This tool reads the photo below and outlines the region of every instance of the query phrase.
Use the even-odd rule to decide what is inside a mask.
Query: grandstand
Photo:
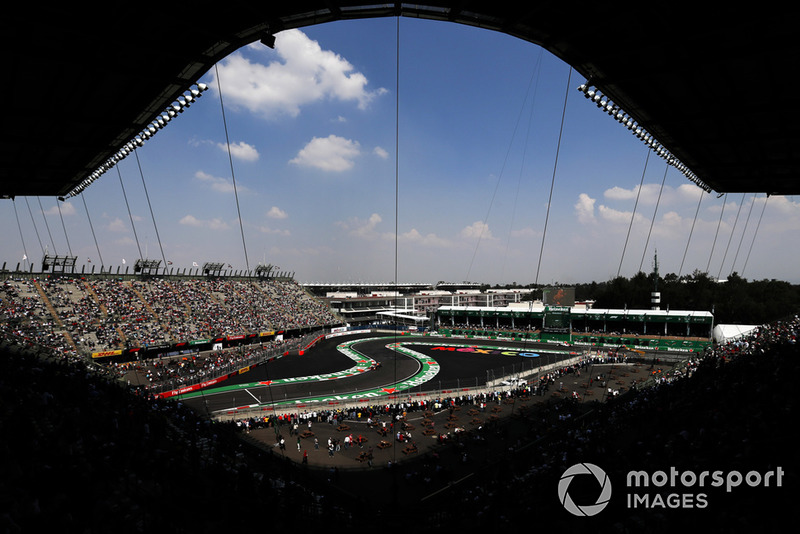
[[[418,531],[450,529],[491,532],[537,521],[574,530],[585,530],[587,523],[571,523],[554,495],[563,470],[578,460],[599,464],[615,482],[615,500],[603,517],[613,517],[613,525],[591,527],[597,532],[663,531],[712,523],[714,532],[776,531],[793,496],[797,463],[790,435],[797,400],[781,394],[797,379],[798,318],[756,329],[745,337],[693,356],[676,372],[654,374],[656,380],[647,388],[632,390],[605,403],[576,404],[572,399],[548,400],[537,407],[434,447],[433,452],[399,465],[368,467],[362,464],[350,472],[292,464],[288,458],[255,444],[242,421],[215,424],[179,403],[131,394],[86,368],[84,360],[72,360],[27,346],[2,344],[0,364],[4,458],[2,484],[5,511],[0,521],[7,532],[42,531],[55,528],[69,532],[142,532],[160,528],[179,532],[262,527],[359,528],[410,520]],[[747,471],[781,468],[786,474],[781,486],[709,490],[709,509],[626,508],[621,483],[630,468],[653,470],[669,466]],[[36,296],[16,294],[12,306],[17,328],[29,334],[49,320]],[[267,428],[275,433],[289,431],[289,420],[277,420]],[[523,404],[526,394],[521,390],[508,400]],[[184,495],[192,490],[184,502],[171,502],[169,496]],[[464,398],[438,398],[444,407]],[[4,284],[4,303],[13,290]]]
[[[683,342],[703,341],[674,366],[638,363],[649,379],[621,395],[580,401],[560,394],[557,383],[584,370],[584,380],[591,380],[591,364],[552,369],[534,385],[507,386],[482,398],[512,411],[512,415],[420,447],[426,452],[374,466],[348,462],[347,455],[315,451],[314,466],[297,463],[268,444],[270,438],[288,433],[295,418],[241,416],[225,421],[206,417],[170,395],[284,354],[286,339],[342,323],[336,314],[292,280],[185,278],[128,278],[13,275],[0,283],[0,377],[3,404],[4,498],[9,510],[2,518],[6,530],[41,531],[61,525],[68,531],[148,531],[147,525],[178,531],[260,527],[265,523],[260,509],[277,512],[272,527],[296,526],[299,512],[305,528],[362,528],[406,520],[410,514],[430,528],[492,531],[517,527],[533,517],[546,516],[561,525],[571,525],[554,496],[560,475],[575,461],[591,461],[602,466],[618,485],[630,467],[655,470],[670,465],[747,470],[780,467],[790,474],[785,485],[794,484],[796,467],[788,433],[796,402],[780,394],[796,378],[798,319],[762,326],[730,342],[714,344],[685,334],[704,334],[713,321],[711,314],[679,311],[589,310],[578,307],[440,307],[438,334],[444,336],[558,340],[565,335],[571,344],[604,345],[679,342],[664,350],[681,351]],[[757,493],[712,493],[710,498],[732,506],[712,508],[702,517],[725,527],[755,520],[744,502],[772,510],[785,505],[791,493],[780,487]],[[625,509],[621,486],[606,516],[615,519],[613,532],[663,520],[664,510]],[[456,409],[477,410],[472,398],[449,391],[436,399],[440,420]],[[328,406],[313,422],[336,429],[330,421],[357,424],[361,415]],[[670,528],[695,524],[698,511],[666,514]],[[189,488],[199,489],[185,506],[163,506],[164,495],[177,495]],[[399,415],[410,408],[397,397],[385,405],[360,407]],[[69,490],[80,481],[87,489],[82,493]],[[389,486],[395,491],[364,491]]]
[[[435,320],[439,327],[439,331],[447,335],[463,335],[560,342],[596,347],[625,347],[639,350],[686,351],[702,351],[711,345],[714,318],[712,313],[705,311],[671,310],[628,310],[596,309],[579,306],[569,307],[532,304],[530,306],[508,307],[473,307],[443,306],[438,309]]]
[[[307,293],[295,281],[275,279],[187,279],[179,278],[117,279],[46,275],[42,277],[26,276],[7,276],[0,287],[1,312],[0,325],[4,338],[24,343],[34,342],[60,353],[106,360],[125,361],[146,354],[149,358],[190,349],[195,351],[266,342],[287,337],[294,337],[318,328],[340,324],[340,320],[329,308]]]

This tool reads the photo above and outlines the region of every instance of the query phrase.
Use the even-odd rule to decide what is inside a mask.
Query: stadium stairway
[[[74,349],[76,353],[80,352],[71,335],[64,325],[50,300],[41,286],[38,280],[34,280],[33,282],[42,301],[45,305],[53,320],[58,326],[69,345]]]
[[[171,342],[175,342],[177,341],[172,335],[171,330],[168,325],[164,323],[145,297],[141,293],[138,289],[128,282],[134,294],[136,294],[143,304],[145,308],[153,317],[156,323],[160,325],[164,332],[168,334]]]

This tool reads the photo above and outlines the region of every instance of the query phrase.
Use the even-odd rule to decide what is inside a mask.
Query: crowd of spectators
[[[340,322],[325,304],[308,294],[296,282],[281,280],[227,280],[205,279],[173,280],[162,279],[140,280],[118,280],[58,277],[41,279],[22,278],[4,280],[0,289],[0,321],[2,338],[24,340],[35,336],[37,343],[63,351],[71,351],[85,355],[94,352],[140,347],[215,337],[332,325]]]
[[[255,345],[243,346],[225,350],[199,351],[171,356],[111,363],[107,365],[109,371],[129,385],[155,393],[173,390],[232,373],[248,366],[281,356],[287,351],[297,348],[300,338],[292,339],[274,339]]]
[[[763,473],[781,466],[786,474],[782,488],[748,488],[732,494],[721,490],[708,497],[712,501],[707,508],[631,508],[625,500],[625,487],[615,487],[618,496],[601,523],[577,523],[577,530],[617,532],[673,532],[678,528],[696,529],[699,525],[711,532],[778,531],[795,495],[798,461],[792,438],[798,401],[791,391],[800,371],[798,340],[800,321],[797,317],[759,328],[749,336],[717,345],[702,354],[694,355],[683,365],[658,375],[647,387],[638,387],[623,395],[610,397],[587,412],[586,405],[566,401],[530,412],[512,431],[507,427],[494,433],[493,438],[505,446],[494,451],[493,459],[476,470],[470,484],[463,484],[444,495],[438,509],[455,511],[437,513],[437,520],[454,528],[491,528],[524,525],[557,511],[562,513],[548,525],[571,530],[575,525],[554,500],[557,483],[567,468],[579,462],[591,462],[603,468],[615,481],[624,482],[629,470],[669,471],[670,467],[695,471],[734,470],[744,474],[754,470]],[[482,451],[492,438],[477,436],[471,445],[462,440],[458,446]],[[689,488],[682,491],[691,495],[706,489]]]
[[[26,346],[34,345],[47,347],[52,352],[67,359],[78,358],[78,351],[63,334],[32,281],[28,280],[19,281],[15,283],[5,280],[0,287],[0,341],[5,341],[11,344]]]
[[[503,531],[531,523],[598,532],[673,532],[677,528],[694,528],[702,524],[711,532],[770,531],[779,529],[781,505],[790,506],[797,480],[797,457],[791,437],[797,402],[789,391],[798,376],[800,320],[796,318],[759,328],[749,336],[717,345],[702,354],[691,354],[681,365],[662,367],[652,360],[649,365],[651,379],[622,395],[609,395],[598,403],[577,403],[567,394],[559,400],[540,403],[505,424],[464,431],[456,440],[452,431],[439,438],[440,448],[419,463],[402,463],[387,467],[403,484],[399,491],[408,495],[429,495],[434,487],[448,488],[424,504],[430,512],[424,521],[433,529]],[[420,412],[472,406],[484,409],[511,396],[539,395],[548,398],[569,375],[584,372],[593,364],[626,363],[625,357],[599,356],[548,372],[537,381],[515,389],[366,406],[355,409],[324,409],[236,421],[241,432],[265,426],[277,428],[277,435],[308,421],[333,425],[377,418],[389,422]],[[781,487],[746,488],[732,495],[720,490],[710,495],[708,509],[626,508],[624,481],[629,470],[668,470],[672,466],[682,470],[738,470],[742,475],[754,470],[763,473],[781,466],[785,474]],[[602,523],[574,523],[555,498],[558,481],[567,468],[582,461],[600,465],[618,485],[615,504],[609,508]],[[379,518],[373,493],[363,492],[354,506],[371,511],[363,516]],[[470,482],[453,484],[467,473]],[[683,489],[690,495],[706,489]]]
[[[715,493],[709,508],[689,510],[629,508],[611,504],[601,523],[578,523],[579,530],[669,532],[702,524],[712,532],[769,531],[783,528],[797,482],[797,458],[792,437],[798,400],[791,393],[798,376],[798,318],[766,325],[741,338],[712,347],[644,387],[604,399],[603,403],[574,403],[569,397],[546,403],[503,424],[464,434],[457,442],[444,442],[434,455],[416,462],[379,468],[387,476],[381,484],[397,484],[396,492],[412,496],[435,483],[448,488],[413,510],[370,503],[386,494],[363,486],[361,496],[344,493],[328,472],[315,476],[304,466],[292,464],[242,440],[241,424],[212,422],[175,401],[165,401],[121,386],[115,373],[89,367],[59,332],[48,306],[65,309],[86,295],[42,286],[51,297],[47,305],[32,280],[3,284],[0,353],[0,443],[0,526],[4,533],[57,530],[64,532],[142,532],[160,529],[182,532],[243,528],[297,528],[300,516],[304,529],[365,527],[396,519],[421,531],[442,529],[496,531],[531,524],[576,530],[554,495],[558,480],[566,468],[579,462],[595,462],[617,481],[630,469],[737,469],[743,473],[784,467],[784,488],[743,488]],[[486,398],[463,396],[435,399],[431,405],[414,403],[371,407],[377,410],[445,409],[453,403],[498,402],[491,394]],[[565,375],[583,370],[570,366],[544,376],[527,391],[544,394]],[[304,413],[300,419],[347,421],[354,411]],[[99,321],[94,303],[71,308]]]
[[[315,472],[245,443],[240,424],[212,422],[176,402],[139,395],[76,361],[28,350],[0,346],[0,426],[3,463],[0,472],[0,527],[5,532],[42,531],[55,528],[62,532],[141,532],[159,529],[182,532],[237,528],[294,528],[301,520],[304,529],[365,527],[396,519],[420,531],[448,529],[491,532],[535,523],[569,531],[590,529],[597,532],[670,532],[679,527],[697,527],[699,518],[710,521],[710,532],[773,531],[787,519],[778,512],[794,498],[797,461],[791,434],[798,401],[788,391],[798,377],[797,335],[800,324],[796,319],[761,328],[748,337],[713,348],[676,374],[665,374],[650,387],[633,390],[598,404],[573,403],[568,398],[546,403],[504,424],[466,433],[457,440],[443,442],[434,454],[416,461],[371,469],[385,479],[368,479],[371,485],[397,484],[396,492],[410,497],[429,493],[434,486],[447,489],[414,509],[376,504],[370,499],[389,495],[365,485],[357,496],[342,490],[338,477],[324,471]],[[764,470],[781,464],[786,474],[782,488],[745,488],[709,497],[716,500],[707,509],[684,510],[609,508],[602,523],[572,522],[554,496],[558,478],[570,464],[586,461],[602,466],[616,482],[627,469],[669,468]],[[379,405],[360,410],[307,412],[280,420],[279,425],[325,422],[485,402],[499,402],[500,398],[491,393],[484,397],[455,396],[429,401]],[[552,386],[565,374],[580,370],[567,368],[543,379]]]
[[[297,485],[278,468],[268,467],[263,453],[244,444],[227,425],[209,421],[179,403],[136,394],[80,361],[70,361],[46,353],[0,345],[0,483],[0,532],[15,533],[57,531],[67,533],[135,533],[159,531],[190,532],[226,531],[232,526],[264,526],[266,516],[276,516],[267,522],[273,525],[285,525],[287,517],[278,511],[290,507],[296,514],[308,515],[305,525],[318,526],[323,513],[336,518],[336,510],[327,510],[321,491]]]

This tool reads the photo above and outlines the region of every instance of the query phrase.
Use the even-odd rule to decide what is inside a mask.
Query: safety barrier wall
[[[399,392],[376,396],[366,396],[356,399],[358,391],[338,391],[341,400],[326,400],[322,401],[308,400],[299,401],[293,404],[285,404],[288,400],[287,386],[273,387],[270,392],[271,404],[265,400],[257,406],[235,407],[218,411],[211,416],[218,420],[235,420],[251,418],[262,418],[280,415],[325,410],[351,410],[370,405],[381,405],[424,400],[433,400],[444,397],[476,395],[501,391],[508,391],[516,387],[513,383],[504,384],[512,378],[526,380],[543,375],[554,370],[572,366],[586,359],[605,355],[604,347],[588,346],[579,348],[581,353],[558,361],[555,355],[544,355],[545,361],[532,359],[529,365],[523,364],[505,366],[487,371],[487,376],[452,380],[448,382],[432,380],[422,385]],[[330,337],[351,335],[357,333],[397,334],[399,339],[416,333],[405,331],[400,332],[383,328],[362,329],[339,329],[335,332],[326,331],[314,333],[306,338],[309,347],[321,340]],[[488,339],[500,341],[508,341],[499,336],[468,336],[461,339]],[[418,336],[448,338],[453,336],[447,334],[426,332]],[[674,361],[684,360],[690,355],[686,353],[674,354]],[[553,361],[546,361],[551,356]],[[335,391],[332,396],[337,396]]]
[[[379,406],[406,402],[431,401],[449,397],[491,394],[498,392],[506,392],[516,388],[513,384],[503,385],[502,381],[512,377],[528,378],[545,374],[554,370],[575,365],[587,356],[578,356],[572,358],[539,366],[523,373],[514,373],[477,386],[460,386],[455,383],[441,386],[435,381],[422,390],[422,388],[374,397],[370,397],[356,400],[326,401],[303,401],[290,406],[284,405],[275,406],[265,405],[235,409],[221,410],[211,415],[216,421],[227,421],[268,417],[317,411],[338,410],[350,411],[369,406]]]

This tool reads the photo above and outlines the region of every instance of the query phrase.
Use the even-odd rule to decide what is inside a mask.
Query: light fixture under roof
[[[73,197],[79,194],[106,172],[131,153],[138,147],[144,145],[144,141],[152,137],[175,117],[202,95],[208,88],[207,84],[199,83],[179,97],[129,141],[122,146],[119,150],[93,171],[68,193],[65,198]]]
[[[655,153],[666,161],[669,165],[673,166],[687,178],[707,192],[712,192],[711,187],[707,185],[665,147],[655,139],[653,135],[640,125],[619,106],[612,101],[608,96],[602,94],[600,90],[587,83],[579,86],[578,90],[582,92],[586,98],[592,101],[630,131]]]

